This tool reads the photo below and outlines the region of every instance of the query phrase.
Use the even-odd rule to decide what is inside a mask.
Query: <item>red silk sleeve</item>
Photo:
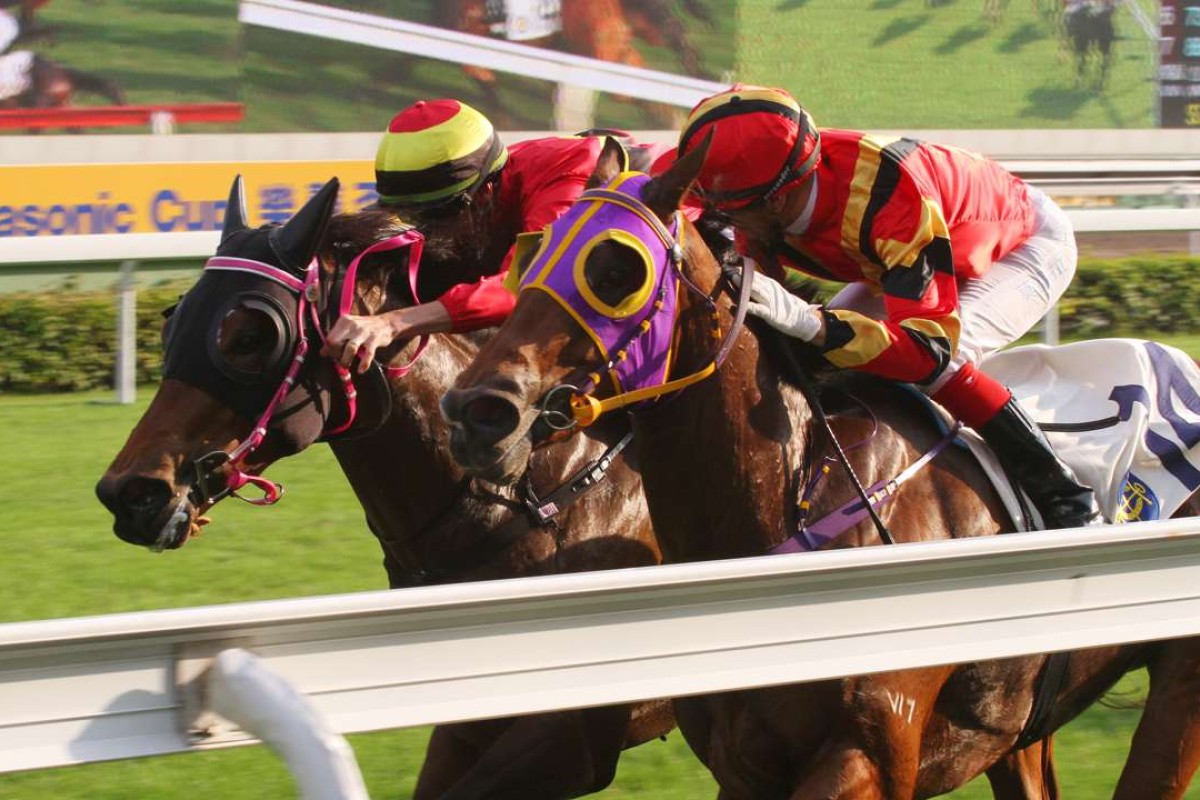
[[[504,273],[486,277],[473,284],[460,284],[453,287],[438,299],[446,308],[451,320],[451,332],[466,332],[500,325],[511,313],[517,298],[503,286]]]

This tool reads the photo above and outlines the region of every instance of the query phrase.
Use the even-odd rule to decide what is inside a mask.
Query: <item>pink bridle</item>
[[[269,424],[279,406],[292,389],[309,352],[306,321],[306,311],[323,344],[327,337],[319,319],[316,304],[320,289],[320,268],[315,258],[310,262],[302,279],[277,266],[256,260],[217,255],[206,262],[204,269],[250,273],[277,282],[297,295],[297,342],[291,363],[282,381],[253,427],[249,436],[230,452],[217,451],[226,459],[230,469],[226,482],[228,492],[250,504],[264,506],[275,504],[283,494],[283,486],[261,476],[249,474],[243,469],[246,458],[260,447],[267,434]],[[411,246],[408,264],[408,280],[414,303],[418,303],[417,282],[424,237],[418,230],[410,229],[402,234],[377,242],[359,253],[348,266],[338,306],[338,317],[348,314],[353,306],[357,273],[360,263],[367,255]],[[340,380],[347,407],[347,420],[332,430],[322,431],[322,436],[333,436],[349,430],[357,416],[357,395],[351,371],[336,362],[334,368]],[[426,348],[429,337],[423,334],[411,359],[406,364],[386,367],[385,372],[389,378],[403,377],[411,370]],[[262,497],[248,498],[237,493],[249,483],[263,492]],[[205,464],[210,456],[203,456],[197,463]]]

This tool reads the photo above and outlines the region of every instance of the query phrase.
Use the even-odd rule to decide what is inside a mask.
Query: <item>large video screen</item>
[[[330,0],[284,3],[277,0],[107,0],[96,3],[43,0],[20,23],[20,36],[6,45],[4,33],[21,14],[17,0],[0,0],[0,47],[0,106],[241,103],[241,119],[180,122],[179,131],[379,131],[395,111],[417,99],[450,95],[477,106],[506,130],[566,129],[579,123],[642,130],[675,128],[698,86],[723,86],[735,81],[781,86],[794,93],[822,125],[878,129],[1049,128],[1132,128],[1200,124],[1185,99],[1196,83],[1190,11],[1186,4],[1151,0],[648,0]],[[648,95],[622,94],[620,80],[631,75],[658,87]],[[1160,34],[1175,36],[1176,47],[1159,60]],[[64,95],[51,74],[72,84]],[[1159,104],[1161,92],[1181,101]],[[145,131],[144,125],[104,130]],[[692,87],[671,87],[673,76]]]

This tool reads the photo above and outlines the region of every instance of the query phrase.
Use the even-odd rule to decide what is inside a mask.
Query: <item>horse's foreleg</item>
[[[1150,688],[1145,707],[1133,738],[1130,753],[1113,796],[1115,800],[1176,800],[1182,796],[1200,764],[1200,637],[1160,643],[1157,655],[1149,661]]]
[[[485,797],[491,800],[525,800],[531,797],[552,799],[574,797],[599,791],[612,782],[629,723],[629,705],[532,715],[513,719],[437,727],[431,740],[413,800],[464,800]]]

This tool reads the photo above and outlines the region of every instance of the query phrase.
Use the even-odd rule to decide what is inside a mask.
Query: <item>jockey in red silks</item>
[[[732,221],[739,250],[767,270],[754,274],[750,312],[783,332],[815,345],[830,364],[913,384],[986,439],[1009,474],[1036,504],[1047,528],[1079,527],[1099,516],[1092,490],[1080,484],[1004,386],[976,368],[981,357],[1021,337],[1057,302],[1074,274],[1078,255],[1072,227],[1064,212],[1039,190],[981,156],[955,148],[903,138],[887,140],[856,131],[817,128],[795,99],[783,90],[740,85],[701,101],[691,112],[679,141],[679,157],[707,143],[709,148],[693,192]],[[847,284],[824,308],[807,303],[777,282],[787,268]]]
[[[378,203],[417,225],[426,236],[425,254],[436,258],[443,249],[447,260],[461,265],[458,283],[430,302],[373,316],[342,316],[331,330],[324,352],[350,368],[357,359],[360,370],[369,366],[376,350],[395,340],[433,332],[465,332],[499,325],[510,314],[516,299],[504,283],[520,233],[537,232],[563,214],[582,193],[606,141],[603,135],[550,137],[523,141],[506,148],[487,117],[459,100],[441,99],[417,102],[394,116],[378,147],[375,166]],[[622,142],[651,160],[670,148]]]

